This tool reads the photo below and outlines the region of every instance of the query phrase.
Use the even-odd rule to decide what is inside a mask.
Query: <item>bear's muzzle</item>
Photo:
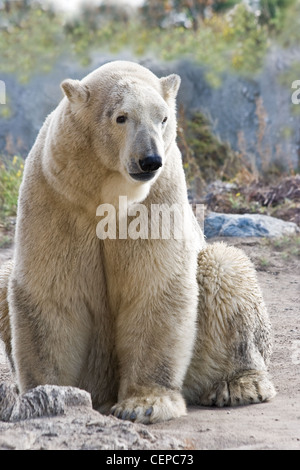
[[[158,169],[162,167],[162,158],[158,155],[150,155],[152,156],[148,156],[143,159],[139,159],[139,164],[137,169],[142,171],[132,172],[134,173],[129,173],[132,178],[139,181],[148,181],[152,179],[155,175],[157,173]]]

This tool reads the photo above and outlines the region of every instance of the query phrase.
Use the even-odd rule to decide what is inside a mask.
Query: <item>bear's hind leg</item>
[[[254,370],[245,370],[239,375],[237,375],[228,381],[230,398],[230,405],[232,406],[263,402],[272,399],[276,393],[273,385],[268,376],[267,372]]]
[[[206,247],[198,256],[198,278],[199,293],[197,327],[197,336],[192,359],[185,379],[183,393],[189,404],[228,406],[242,405],[266,401],[275,396],[275,389],[267,374],[267,367],[271,353],[271,344],[270,323],[258,284],[254,267],[243,251],[222,243],[215,243]]]
[[[198,404],[205,406],[216,406],[220,407],[227,406],[233,406],[253,404],[267,401],[273,398],[276,393],[273,385],[268,376],[264,371],[250,370],[246,370],[227,380],[223,380],[213,385],[209,391],[200,396]]]

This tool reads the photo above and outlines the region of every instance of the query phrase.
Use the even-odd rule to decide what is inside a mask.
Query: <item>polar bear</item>
[[[93,406],[100,411],[137,422],[150,423],[176,418],[186,413],[186,403],[235,404],[267,400],[275,394],[267,375],[266,364],[269,354],[269,323],[252,267],[242,255],[233,263],[236,254],[221,245],[214,253],[206,247],[203,235],[189,206],[181,156],[176,143],[176,96],[181,79],[174,74],[159,79],[147,69],[133,62],[117,61],[103,65],[80,81],[68,79],[60,85],[65,95],[59,105],[47,118],[26,161],[19,199],[15,242],[16,246],[13,261],[2,269],[0,277],[0,332],[15,371],[17,384],[23,396],[34,387],[49,384],[82,388],[91,394]],[[140,203],[149,211],[155,205],[178,206],[184,209],[184,228],[182,237],[174,237],[175,223],[169,237],[119,237],[126,216],[119,205],[120,197],[125,197],[132,214]],[[98,237],[99,207],[113,208],[117,225],[114,237]]]

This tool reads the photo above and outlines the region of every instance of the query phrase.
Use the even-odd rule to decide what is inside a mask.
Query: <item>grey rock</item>
[[[153,433],[148,430],[145,425],[123,421],[111,416],[104,416],[92,408],[90,394],[77,388],[47,385],[37,387],[20,396],[14,383],[5,382],[0,384],[0,450],[118,450],[185,449],[185,443],[181,440],[157,431]],[[0,356],[0,378],[2,365]]]
[[[83,406],[92,407],[90,394],[85,391],[73,387],[69,387],[49,385],[39,386],[21,395],[19,395],[16,385],[3,383],[0,386],[0,420],[8,422],[12,422],[39,417],[44,416],[52,416],[64,414],[67,407],[72,406]]]
[[[287,235],[295,234],[299,232],[299,228],[295,223],[283,221],[283,220],[273,217],[259,214],[224,214],[211,212],[206,218],[204,224],[204,233],[207,238],[218,237],[263,237],[278,238]]]

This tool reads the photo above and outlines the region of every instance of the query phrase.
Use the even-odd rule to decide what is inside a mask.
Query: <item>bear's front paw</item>
[[[149,389],[149,393],[147,395],[144,391],[143,395],[135,395],[121,401],[112,407],[111,412],[113,415],[121,419],[146,424],[155,423],[168,420],[182,416],[186,414],[186,406],[183,398],[179,392],[163,390],[160,394],[157,389],[156,391]]]

